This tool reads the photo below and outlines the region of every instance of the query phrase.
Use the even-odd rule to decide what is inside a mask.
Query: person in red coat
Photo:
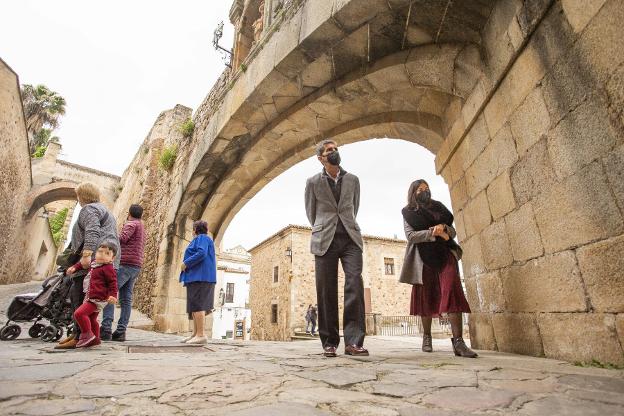
[[[99,312],[108,304],[112,304],[116,303],[118,290],[117,283],[117,275],[113,265],[114,258],[116,254],[116,250],[114,246],[110,244],[105,243],[100,244],[95,255],[95,261],[91,263],[90,270],[83,282],[83,289],[85,293],[84,303],[74,312],[74,317],[80,328],[81,333],[76,348],[87,347],[100,344],[100,328],[97,320]],[[82,269],[83,265],[79,262],[67,270],[68,274],[72,274]]]

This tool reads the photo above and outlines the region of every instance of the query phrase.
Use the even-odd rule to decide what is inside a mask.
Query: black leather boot
[[[458,337],[456,338],[451,338],[452,343],[454,352],[454,355],[469,358],[475,358],[479,355],[473,351],[469,348],[467,346],[464,341],[462,337]]]
[[[118,332],[116,331],[112,333],[112,341],[123,342],[125,342],[126,338],[125,336],[125,332]]]
[[[430,335],[425,335],[427,334],[423,335],[422,350],[423,352],[427,352],[429,353],[433,352],[432,343],[432,336]]]

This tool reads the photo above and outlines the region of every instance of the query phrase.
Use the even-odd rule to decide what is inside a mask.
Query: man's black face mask
[[[327,156],[327,162],[334,166],[339,166],[341,162],[341,158],[339,152],[336,150],[328,155]]]

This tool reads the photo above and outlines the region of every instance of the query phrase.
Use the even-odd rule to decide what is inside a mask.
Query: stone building
[[[311,234],[311,227],[289,225],[251,249],[251,275],[250,306],[254,318],[251,328],[251,338],[261,340],[290,340],[294,332],[306,328],[305,315],[309,304],[317,304],[315,286],[314,257],[309,250]],[[378,313],[384,315],[408,315],[411,289],[410,285],[398,283],[406,243],[404,240],[390,239],[364,235],[364,254],[363,275],[366,313]],[[342,316],[344,276],[343,270],[339,267],[339,316]]]
[[[212,339],[250,339],[251,313],[249,306],[249,284],[251,261],[251,256],[241,245],[231,249],[225,250],[218,254],[217,261],[217,283],[215,287],[215,309],[213,313]]]

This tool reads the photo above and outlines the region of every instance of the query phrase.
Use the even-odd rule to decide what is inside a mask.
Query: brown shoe
[[[326,357],[335,357],[337,356],[336,351],[336,347],[332,346],[328,346],[323,348],[324,350],[323,355]]]
[[[454,355],[469,358],[475,358],[479,355],[469,348],[467,346],[464,341],[462,337],[456,338],[451,338],[452,343],[454,352]]]
[[[78,342],[78,340],[74,339],[71,340],[62,344],[59,344],[54,347],[54,349],[75,349]]]
[[[61,345],[66,343],[74,339],[74,335],[73,334],[65,338],[58,343],[58,345]]]
[[[345,355],[360,356],[369,356],[369,352],[365,348],[355,345],[349,345],[345,346]]]

